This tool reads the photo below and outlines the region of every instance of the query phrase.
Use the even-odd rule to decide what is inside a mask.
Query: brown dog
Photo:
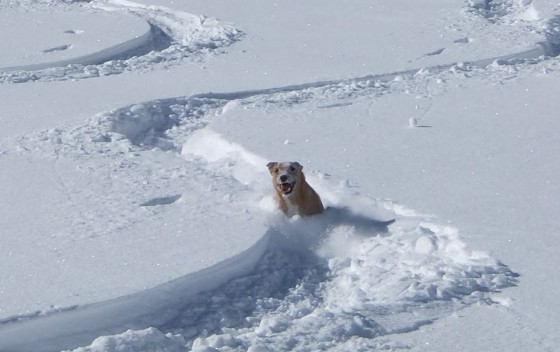
[[[302,171],[302,166],[296,162],[269,162],[267,166],[272,176],[272,182],[276,193],[276,197],[280,207],[287,216],[291,217],[297,214],[303,216],[318,214],[322,213],[324,208],[320,198],[310,185],[306,182],[305,177]]]

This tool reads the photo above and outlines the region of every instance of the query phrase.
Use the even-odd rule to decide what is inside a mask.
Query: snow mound
[[[521,21],[536,21],[540,19],[540,16],[534,5],[532,0],[469,0],[467,3],[470,9],[494,22],[501,22],[511,24]]]
[[[135,352],[139,351],[148,352],[184,352],[184,339],[178,335],[164,334],[153,328],[148,329],[137,331],[130,330],[122,334],[111,336],[103,336],[96,339],[90,346],[76,349],[75,352]]]

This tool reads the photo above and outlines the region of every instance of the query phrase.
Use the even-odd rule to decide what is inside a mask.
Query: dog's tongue
[[[291,187],[292,187],[290,183],[283,183],[279,186],[281,186],[282,192],[287,192],[291,191]]]

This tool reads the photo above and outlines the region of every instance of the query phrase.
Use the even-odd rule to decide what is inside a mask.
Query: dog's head
[[[298,183],[303,181],[303,174],[302,172],[303,166],[296,162],[269,162],[267,166],[272,176],[274,185],[279,193],[287,196],[293,192]]]

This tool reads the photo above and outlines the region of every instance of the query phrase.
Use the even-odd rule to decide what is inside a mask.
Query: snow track
[[[3,15],[11,31],[26,33],[30,27],[37,31],[45,31],[51,34],[52,39],[45,43],[31,35],[27,42],[23,45],[14,44],[4,48],[13,53],[5,62],[0,62],[0,72],[7,77],[13,77],[15,81],[27,71],[37,71],[54,73],[51,69],[57,67],[63,68],[68,65],[87,66],[100,65],[108,61],[130,57],[144,48],[150,48],[154,35],[153,30],[147,22],[132,16],[126,16],[113,14],[102,11],[79,12],[69,16],[67,12],[59,10],[44,9],[49,12],[53,22],[52,26],[44,26],[40,19],[42,14],[32,13],[20,13],[16,11],[9,11]],[[108,23],[101,28],[87,23],[94,17],[98,23]],[[70,30],[66,28],[82,28],[79,30]],[[115,22],[121,26],[110,26]]]
[[[132,16],[149,25],[149,30],[142,35],[101,51],[70,59],[28,65],[24,66],[0,67],[0,83],[19,83],[37,81],[52,81],[90,78],[124,73],[132,71],[146,71],[164,68],[179,64],[185,60],[200,61],[210,53],[223,53],[225,49],[241,39],[243,33],[231,24],[222,22],[216,19],[177,11],[161,6],[150,6],[126,0],[98,0],[88,2],[70,1],[62,7],[62,13],[78,13],[85,16],[102,12],[124,18]],[[469,10],[475,15],[481,15],[489,19],[490,23],[505,25],[521,20],[546,22],[540,26],[536,25],[530,30],[542,34],[544,40],[538,45],[522,52],[509,54],[471,62],[451,63],[430,67],[431,71],[447,70],[452,67],[464,68],[473,66],[484,67],[497,61],[504,64],[542,60],[543,56],[555,56],[559,54],[558,43],[559,32],[556,17],[547,21],[540,19],[531,2],[501,1],[469,1]],[[387,77],[414,73],[419,70],[407,70],[390,74],[380,74],[363,79],[382,79]],[[40,10],[52,10],[53,5],[37,1],[33,6]],[[43,53],[69,47],[71,47],[67,44],[44,49]],[[424,57],[439,55],[447,49],[441,48],[435,51],[427,53]],[[469,37],[455,40],[455,43],[470,43]],[[64,32],[68,34],[81,32],[71,29]],[[6,8],[16,7],[18,1],[15,4]]]
[[[168,256],[184,255],[178,233],[197,231],[224,231],[211,225],[217,217],[231,219],[231,227],[223,233],[229,237],[232,231],[251,232],[254,243],[248,253],[239,253],[240,269],[225,262],[211,268],[211,276],[204,271],[182,277],[180,268],[171,268],[160,258],[163,271],[139,267],[127,274],[134,276],[140,271],[160,275],[161,285],[132,295],[121,292],[121,298],[65,311],[39,312],[40,317],[5,320],[0,330],[1,350],[53,350],[85,344],[95,336],[120,332],[124,327],[136,329],[152,326],[146,330],[131,330],[124,334],[98,338],[91,346],[76,351],[116,351],[123,348],[180,351],[186,347],[196,350],[220,349],[225,351],[258,350],[285,350],[297,345],[300,349],[325,350],[387,348],[406,348],[385,337],[415,329],[474,303],[508,302],[495,293],[517,283],[516,274],[487,254],[466,248],[455,229],[387,200],[372,199],[355,191],[347,180],[308,170],[308,178],[330,208],[324,215],[307,219],[286,220],[276,209],[270,193],[265,157],[254,154],[210,129],[212,121],[221,115],[239,108],[271,110],[312,102],[315,106],[330,106],[407,89],[418,91],[425,83],[426,76],[417,74],[408,76],[392,75],[386,81],[362,79],[352,81],[326,82],[268,90],[225,94],[208,94],[141,103],[99,115],[83,126],[56,129],[26,136],[5,143],[1,149],[4,156],[33,157],[56,160],[57,165],[76,165],[89,186],[64,181],[66,171],[58,171],[60,181],[77,205],[95,195],[99,205],[89,204],[87,213],[76,213],[80,218],[68,218],[69,232],[79,228],[81,240],[115,244],[113,233],[134,233],[139,226],[157,228],[165,224],[166,236],[158,235],[157,246],[177,246]],[[134,200],[130,207],[111,214],[105,212],[123,196]],[[153,246],[156,242],[148,241],[127,255],[121,253],[118,258],[125,266],[144,245]],[[39,336],[32,333],[42,324],[58,327]],[[73,259],[66,257],[70,247],[58,245],[57,252],[71,265]],[[397,222],[386,229],[380,221],[396,215]],[[98,258],[85,261],[85,266],[116,259]],[[121,282],[118,275],[113,278],[105,277],[106,284]],[[115,165],[109,173],[94,166]],[[450,68],[439,75],[457,75],[456,71]],[[113,253],[107,248],[91,257]],[[71,235],[60,233],[55,236],[63,238]],[[59,336],[61,326],[67,335]],[[75,324],[86,319],[90,324]],[[165,277],[176,278],[168,284]],[[29,345],[20,345],[23,338]]]
[[[323,183],[316,176],[311,179],[325,199],[337,199],[322,217],[286,221],[283,217],[272,219],[271,226],[273,243],[252,275],[232,281],[213,294],[199,297],[173,321],[158,327],[165,332],[183,337],[193,351],[215,348],[226,351],[265,350],[289,350],[297,346],[297,350],[366,350],[374,348],[397,349],[404,346],[376,338],[412,330],[475,302],[495,302],[488,294],[516,284],[516,274],[484,253],[467,250],[453,227],[437,225],[393,204],[364,198],[358,194],[343,200],[349,190],[343,185],[334,188],[330,181]],[[251,170],[257,157],[230,143],[230,148],[220,148],[224,157],[217,156],[214,146],[227,144],[218,134],[204,130],[192,141],[185,144],[183,152],[195,149],[198,157],[207,157],[212,168],[239,177],[242,183],[248,175],[260,175],[266,179],[266,174],[258,169]],[[363,214],[381,212],[383,208],[390,208],[398,217],[398,221],[388,229],[373,218]]]
[[[40,287],[63,286],[68,290],[64,307],[55,306],[61,293],[47,288],[44,292],[26,292],[37,305],[29,314],[18,315],[18,291],[8,297],[8,289],[0,286],[6,317],[0,321],[0,351],[50,351],[75,348],[74,352],[151,351],[211,351],[342,350],[363,351],[375,349],[397,350],[409,348],[391,336],[415,330],[474,304],[510,304],[501,291],[518,283],[516,273],[487,253],[469,249],[461,239],[459,229],[390,200],[372,198],[334,170],[305,170],[309,180],[329,208],[317,217],[286,219],[274,206],[265,164],[272,155],[263,155],[215,130],[213,122],[222,118],[234,119],[239,111],[257,112],[255,116],[312,103],[314,109],[336,109],[391,94],[406,92],[428,101],[449,83],[474,75],[505,79],[520,65],[544,63],[545,57],[558,55],[558,20],[549,20],[545,43],[526,52],[467,63],[452,64],[341,80],[313,82],[270,89],[204,94],[144,102],[97,115],[82,126],[66,126],[5,140],[0,145],[0,163],[10,165],[13,160],[26,160],[28,165],[11,171],[22,187],[31,182],[44,182],[52,192],[34,196],[37,200],[45,199],[62,205],[48,214],[67,226],[55,224],[43,230],[48,236],[23,237],[22,241],[40,238],[43,253],[31,245],[0,263],[9,272],[17,265],[53,265],[61,274],[47,278],[30,272]],[[212,19],[121,0],[84,3],[84,8],[134,15],[150,23],[150,42],[126,51],[124,59],[106,55],[102,64],[75,64],[35,71],[18,70],[0,75],[2,83],[86,78],[175,64],[185,58],[219,50],[235,42],[242,34],[232,26]],[[495,21],[530,13],[510,2],[470,2],[472,11]],[[207,262],[206,253],[194,253],[188,248],[212,247],[213,254],[236,253],[223,262]],[[85,292],[80,277],[86,271],[99,281]],[[151,248],[166,256],[138,258],[137,253],[149,253]],[[154,236],[138,239],[134,236],[140,228]],[[205,243],[204,233],[217,233],[213,243]],[[74,248],[84,242],[89,252],[76,252]],[[387,227],[383,221],[395,217],[397,222]],[[431,57],[445,52],[441,49],[426,54]],[[185,245],[185,234],[196,241]],[[154,287],[142,287],[147,277]],[[81,295],[91,297],[92,302],[82,302]],[[44,175],[35,175],[38,164]],[[19,219],[24,231],[27,219]]]
[[[142,5],[131,1],[110,0],[112,1],[95,1],[64,6],[64,11],[57,10],[53,12],[60,18],[57,27],[67,22],[69,26],[76,21],[76,16],[103,15],[120,19],[121,25],[129,31],[130,24],[124,24],[125,20],[134,17],[148,27],[145,33],[108,48],[69,59],[62,59],[22,66],[0,67],[0,83],[21,83],[35,81],[52,81],[89,78],[124,73],[134,70],[141,71],[151,70],[155,67],[167,67],[178,64],[187,58],[196,61],[211,53],[218,53],[238,40],[243,34],[230,24],[220,22],[216,19],[174,11],[164,7]],[[40,10],[53,11],[49,5],[39,3],[34,5]],[[67,30],[66,35],[78,33],[72,30]],[[111,37],[111,35],[103,32],[97,35]]]

